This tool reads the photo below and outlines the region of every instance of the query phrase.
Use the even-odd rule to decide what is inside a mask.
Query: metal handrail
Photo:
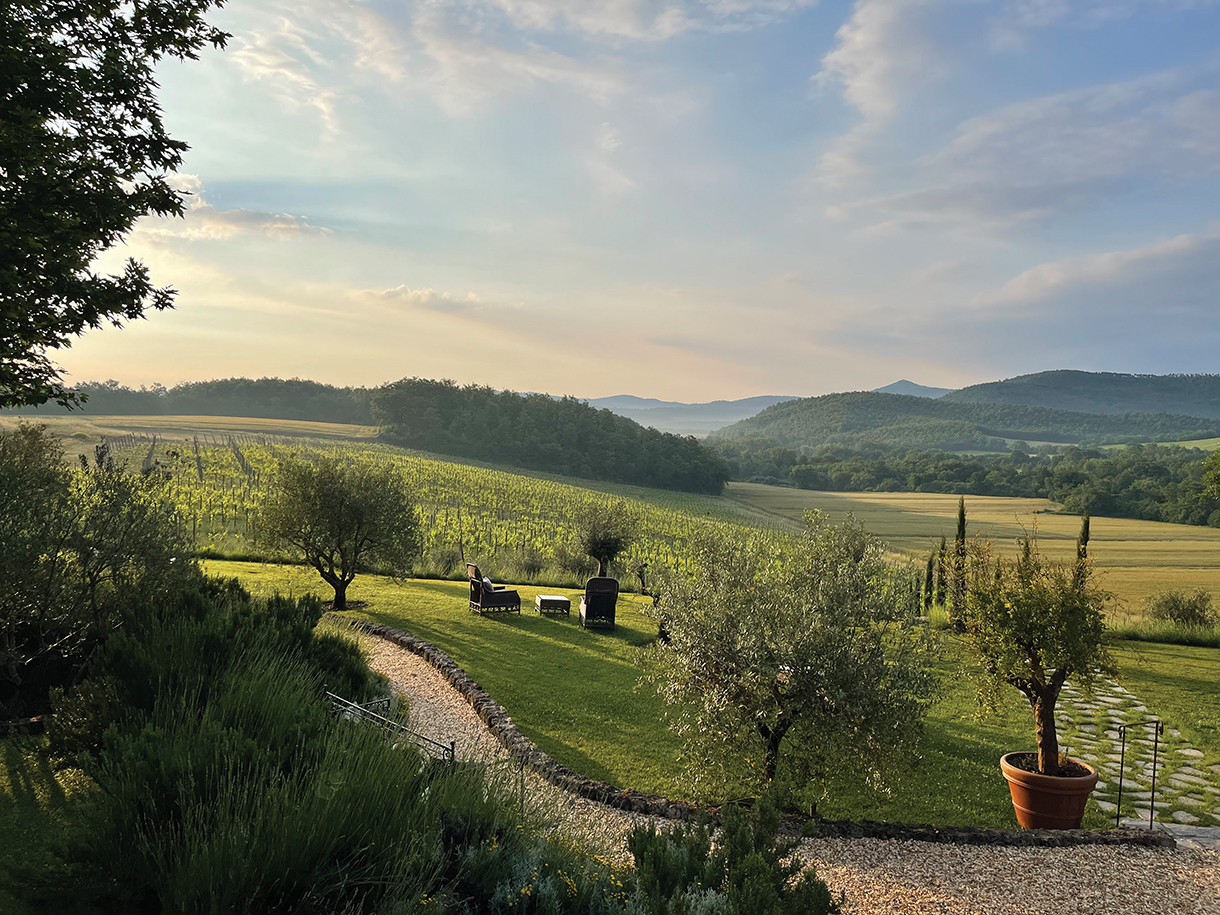
[[[1163,722],[1157,718],[1151,718],[1138,722],[1118,725],[1121,742],[1118,797],[1116,809],[1116,829],[1121,821],[1121,808],[1125,762],[1125,750],[1127,729],[1155,725],[1153,732],[1154,754],[1153,753],[1151,795],[1149,802],[1150,811],[1149,816],[1149,831],[1154,830],[1156,795],[1156,784],[1159,741],[1164,731]]]
[[[456,759],[456,748],[455,741],[446,744],[411,730],[401,723],[392,720],[374,710],[374,708],[389,710],[390,699],[386,698],[378,699],[364,705],[359,704],[328,691],[325,695],[330,699],[333,712],[350,720],[358,721],[374,725],[391,734],[409,739],[422,749],[439,753],[444,760],[452,762]]]

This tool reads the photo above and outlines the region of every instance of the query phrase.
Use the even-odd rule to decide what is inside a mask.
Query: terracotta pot
[[[1018,823],[1024,828],[1061,829],[1079,829],[1088,798],[1098,782],[1098,774],[1095,769],[1076,759],[1070,760],[1088,769],[1089,775],[1081,777],[1050,776],[1026,771],[1011,764],[1008,759],[1021,754],[1013,753],[1001,757],[1001,769],[1008,783]]]

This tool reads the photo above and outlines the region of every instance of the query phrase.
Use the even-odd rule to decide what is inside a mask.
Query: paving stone
[[[1099,809],[1107,813],[1111,813],[1117,810],[1117,805],[1106,801],[1094,799],[1094,802]]]
[[[1119,740],[1121,736],[1119,732],[1115,730],[1108,729],[1104,732],[1104,736],[1112,740]]]
[[[1192,775],[1176,774],[1169,775],[1169,780],[1175,784],[1180,784],[1185,786],[1194,785],[1204,785],[1208,784],[1207,780]]]
[[[1209,765],[1208,770],[1214,773],[1220,774],[1220,765]]]
[[[1192,758],[1196,758],[1200,759],[1204,757],[1205,754],[1203,752],[1193,748],[1179,748],[1176,752],[1181,755]]]
[[[1188,812],[1179,810],[1173,812],[1172,817],[1176,822],[1188,824],[1198,823],[1200,818]]]
[[[1191,807],[1201,807],[1203,802],[1190,796],[1179,796],[1177,799],[1177,803]]]
[[[1095,724],[1088,723],[1084,723],[1079,726],[1080,730],[1091,733],[1096,732],[1097,728]]]
[[[1176,739],[1180,739],[1182,735],[1180,731],[1176,729],[1169,729],[1167,732],[1170,737]]]
[[[1146,790],[1140,791],[1124,791],[1124,796],[1130,797],[1137,800],[1149,800],[1152,796],[1151,792]]]
[[[1189,765],[1185,765],[1179,768],[1179,773],[1201,777],[1205,777],[1205,773]]]

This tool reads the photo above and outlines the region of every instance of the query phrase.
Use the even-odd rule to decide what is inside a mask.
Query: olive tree
[[[638,529],[638,517],[625,500],[616,500],[608,503],[596,503],[587,509],[587,513],[578,522],[576,534],[576,544],[580,551],[590,557],[598,564],[598,576],[606,574],[611,563],[628,548],[634,540]]]
[[[256,538],[270,547],[288,550],[302,557],[334,590],[333,609],[346,610],[346,591],[360,569],[374,564],[390,574],[405,575],[421,550],[420,522],[403,474],[393,464],[350,455],[324,454],[307,457],[289,456],[279,463],[271,493],[255,520]]]
[[[669,639],[642,650],[642,683],[654,686],[671,711],[667,714],[672,728],[683,738],[688,776],[700,793],[738,788],[757,791],[783,775],[798,786],[841,765],[879,781],[886,760],[912,747],[936,688],[930,665],[934,648],[926,626],[917,626],[909,582],[883,560],[883,546],[852,519],[836,527],[819,512],[808,513],[805,533],[794,543],[764,532],[738,534],[725,530],[708,531],[695,545],[689,566],[659,579],[657,613],[664,617]]]
[[[1104,606],[1110,595],[1098,586],[1086,551],[1088,522],[1085,518],[1076,561],[1067,563],[1051,561],[1038,552],[1036,541],[1027,537],[1016,560],[993,556],[988,542],[973,543],[963,633],[981,663],[983,679],[979,697],[985,709],[997,705],[1003,686],[1014,687],[1024,695],[1033,712],[1040,774],[1057,775],[1060,769],[1055,710],[1061,690],[1069,678],[1082,689],[1089,690],[1100,675],[1114,673],[1114,664],[1105,642]]]
[[[166,481],[156,474],[131,474],[115,464],[104,445],[98,448],[97,462],[74,469],[65,464],[59,443],[40,426],[23,425],[12,431],[0,431],[0,558],[0,718],[41,708],[49,689],[74,680],[96,642],[118,623],[123,605],[138,597],[163,595],[197,572],[190,558],[191,551],[166,492]]]

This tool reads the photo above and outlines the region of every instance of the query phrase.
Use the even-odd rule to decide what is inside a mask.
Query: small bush
[[[628,910],[635,915],[677,915],[683,913],[738,915],[836,915],[841,911],[824,881],[791,857],[795,843],[777,841],[778,813],[766,796],[754,810],[747,813],[728,805],[723,810],[723,829],[716,844],[706,823],[692,827],[676,826],[670,832],[659,833],[653,825],[637,828],[627,840],[635,859],[638,874]]]
[[[1203,628],[1216,626],[1220,619],[1212,604],[1212,596],[1206,589],[1199,589],[1189,595],[1180,590],[1170,589],[1154,594],[1145,600],[1145,614],[1156,621],[1171,623],[1180,627]]]

